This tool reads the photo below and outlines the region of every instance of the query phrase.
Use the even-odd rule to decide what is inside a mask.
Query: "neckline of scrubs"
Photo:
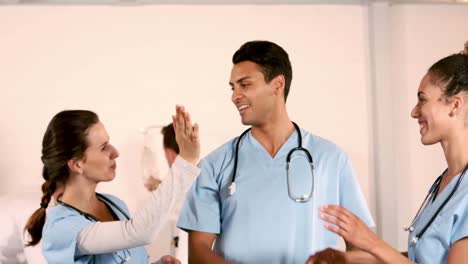
[[[102,221],[92,214],[83,211],[78,208],[71,205],[65,202],[61,201],[61,197],[63,195],[60,195],[57,200],[59,200],[60,199],[59,205],[67,209],[68,210],[74,211],[78,213],[82,216],[89,220],[93,222],[102,222]],[[110,211],[110,212],[113,216],[117,218],[117,219],[111,221],[126,220],[127,220],[127,217],[121,212],[122,208],[117,208],[115,204],[110,203],[104,199],[103,199],[98,196],[98,198]],[[106,198],[112,201],[111,198],[103,194],[100,195],[106,196]]]
[[[422,229],[426,226],[435,213],[450,194],[461,176],[461,173],[452,179],[445,189],[437,196],[434,202],[430,201],[425,207],[413,226],[415,229],[409,232],[408,239],[408,255],[411,260],[415,261],[426,262],[430,259],[436,261],[432,258],[435,256],[427,256],[426,250],[430,247],[435,246],[435,249],[440,250],[439,246],[444,247],[445,243],[443,232],[445,231],[439,228],[443,222],[442,219],[446,219],[447,217],[451,217],[451,213],[447,213],[447,210],[452,213],[453,202],[457,203],[460,199],[459,195],[464,195],[462,191],[468,186],[468,182],[464,177],[454,194],[431,224],[428,227],[425,233],[422,235],[417,243],[413,243],[412,240],[414,236],[420,233]],[[443,253],[441,250],[439,253]]]
[[[434,201],[430,200],[423,210],[423,211],[414,224],[415,229],[410,233],[411,239],[415,235],[419,233],[425,226],[442,204],[450,194],[455,186],[455,185],[462,173],[460,173],[456,176],[455,176],[439,195],[438,194]],[[463,182],[461,182],[459,187],[458,191],[462,188]],[[439,214],[442,214],[447,204],[446,204]],[[434,220],[428,228],[431,228],[435,221]],[[423,234],[421,240],[425,235]],[[448,203],[451,201],[449,199]],[[413,243],[410,245],[414,245]]]
[[[290,149],[298,146],[297,140],[298,134],[296,130],[295,129],[291,135],[290,135],[277,152],[274,157],[272,157],[262,144],[254,137],[251,130],[247,134],[247,140],[257,149],[262,152],[264,156],[268,158],[268,160],[273,161],[275,161],[279,159],[284,157],[284,160]],[[302,134],[303,134],[303,131],[299,128]]]

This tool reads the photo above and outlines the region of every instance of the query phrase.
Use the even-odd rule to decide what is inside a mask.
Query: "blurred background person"
[[[180,230],[176,225],[179,217],[183,201],[186,197],[181,195],[177,204],[180,205],[173,212],[168,223],[158,237],[162,240],[166,240],[169,245],[170,250],[169,254],[173,255],[183,263],[188,263],[188,235]],[[161,128],[164,155],[168,165],[171,168],[176,158],[180,151],[176,140],[176,136],[173,123],[171,123]],[[150,191],[157,189],[162,180],[150,176],[145,182],[145,187]],[[155,248],[161,245],[162,241],[158,241],[153,247]],[[164,177],[173,177],[170,169],[167,176]]]

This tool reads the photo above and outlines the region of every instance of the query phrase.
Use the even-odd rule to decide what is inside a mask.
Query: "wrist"
[[[368,252],[374,256],[380,258],[382,255],[384,251],[385,253],[385,247],[386,249],[387,245],[383,240],[377,239],[373,244],[372,242],[373,246],[371,247],[370,247]]]

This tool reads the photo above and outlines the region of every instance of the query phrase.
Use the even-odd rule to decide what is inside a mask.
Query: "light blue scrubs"
[[[434,201],[429,203],[422,212],[413,226],[415,229],[409,234],[408,245],[408,255],[411,260],[417,263],[428,264],[446,263],[448,254],[451,246],[456,242],[461,239],[468,237],[468,175],[465,175],[456,191],[416,244],[412,243],[411,241],[429,221],[437,210],[453,190],[460,176],[460,174],[454,178],[444,190],[438,195]]]
[[[269,154],[250,132],[241,140],[236,179],[236,192],[230,196],[228,187],[231,183],[233,170],[233,161],[236,139],[230,141],[213,152],[200,163],[202,172],[188,193],[177,226],[185,230],[193,230],[218,234],[213,250],[225,259],[239,263],[304,263],[311,254],[324,248],[337,246],[338,236],[324,228],[324,222],[318,218],[318,207],[327,204],[339,204],[351,210],[370,226],[374,225],[366,204],[355,177],[348,157],[335,144],[301,130],[303,137],[303,147],[309,150],[314,159],[315,189],[312,199],[306,203],[297,203],[289,198],[287,188],[286,165],[286,156],[291,149],[297,147],[297,133],[292,134],[273,158]],[[292,159],[290,171],[293,192],[297,197],[310,192],[311,182],[310,164],[302,157]]]
[[[53,264],[76,263],[85,264],[97,263],[101,264],[122,263],[122,261],[115,252],[104,254],[88,255],[84,255],[79,252],[76,245],[78,233],[85,227],[94,222],[81,215],[76,211],[59,204],[47,210],[46,222],[43,229],[42,245],[43,249],[43,253],[48,263]],[[126,250],[117,252],[121,257],[131,255],[130,259],[127,263],[148,263],[148,256],[144,247],[137,247]],[[128,215],[130,214],[125,203],[116,197],[111,195],[105,194],[104,196],[112,201]],[[127,218],[116,208],[110,204],[109,205],[120,220],[127,220]]]

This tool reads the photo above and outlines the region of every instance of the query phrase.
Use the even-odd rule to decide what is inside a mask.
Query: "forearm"
[[[370,251],[369,253],[373,255],[379,262],[380,263],[389,263],[387,264],[396,263],[406,264],[415,263],[408,259],[404,253],[399,252],[386,243],[382,240],[380,240]]]
[[[380,260],[371,254],[354,246],[348,242],[345,241],[346,245],[345,260],[346,263],[355,264],[360,264],[360,263],[364,264],[368,264],[381,263]]]
[[[214,252],[213,253],[212,249],[207,247],[198,245],[199,246],[190,247],[189,252],[189,264],[202,264],[206,263],[219,264],[234,264],[231,262],[229,262],[225,260]]]
[[[163,181],[158,189],[151,193],[150,197],[129,221],[99,222],[91,224],[80,231],[77,240],[77,245],[78,249],[81,254],[101,254],[134,247],[142,246],[150,243],[169,218],[172,212],[177,206],[177,202],[181,202],[180,196],[184,196],[186,192],[190,187],[193,181],[199,173],[199,169],[190,164],[178,157],[174,163],[171,175]]]
[[[351,251],[346,251],[345,255],[346,263],[353,264],[366,264],[389,263],[414,263],[407,259],[407,253],[405,252],[400,253],[396,251],[391,253],[375,253],[379,256],[360,250],[349,250]]]
[[[350,251],[346,251],[345,256],[346,263],[353,264],[374,264],[381,263],[380,260],[371,254],[364,251],[358,250],[352,250]]]

